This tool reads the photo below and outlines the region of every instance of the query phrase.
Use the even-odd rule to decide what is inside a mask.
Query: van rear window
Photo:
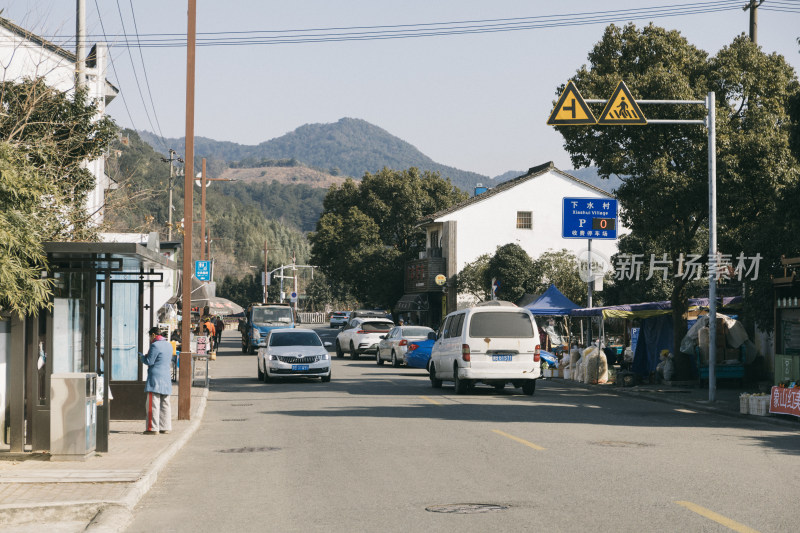
[[[475,338],[481,338],[485,337],[496,338],[532,338],[534,335],[533,325],[529,314],[522,312],[485,312],[481,313],[474,313],[471,318],[469,329],[469,336]]]
[[[387,331],[391,329],[394,324],[390,322],[364,322],[359,326],[362,331],[368,332],[372,332]]]

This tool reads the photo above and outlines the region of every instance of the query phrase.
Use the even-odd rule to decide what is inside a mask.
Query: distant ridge
[[[322,124],[306,124],[285,135],[251,146],[199,137],[195,137],[195,156],[224,161],[228,163],[250,161],[256,166],[259,161],[266,159],[294,159],[308,166],[336,174],[360,178],[367,172],[374,173],[386,166],[398,170],[416,167],[422,170],[438,171],[443,177],[449,177],[454,184],[463,190],[471,191],[477,183],[490,182],[490,177],[437,163],[409,143],[364,120],[351,118],[343,118],[334,123]],[[149,132],[138,132],[142,138],[157,150],[164,148],[161,139]],[[168,145],[182,153],[185,147],[184,138],[165,139]]]

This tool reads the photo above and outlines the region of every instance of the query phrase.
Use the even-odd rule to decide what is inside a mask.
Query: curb
[[[193,435],[201,424],[206,406],[209,388],[204,388],[202,394],[199,398],[200,403],[196,415],[185,432],[175,441],[152,463],[144,474],[127,490],[125,495],[119,500],[114,502],[104,502],[86,527],[84,531],[97,533],[116,532],[124,531],[133,519],[133,508],[157,481],[159,473],[166,467],[171,460]]]
[[[784,419],[771,416],[754,416],[740,413],[737,411],[721,409],[712,405],[706,405],[695,402],[682,401],[668,397],[637,391],[630,391],[623,388],[607,388],[605,385],[601,391],[611,393],[620,396],[625,396],[634,397],[650,401],[669,404],[684,407],[695,410],[715,414],[756,422],[778,425],[795,429],[800,429],[800,425],[797,421]],[[567,380],[563,378],[548,378],[551,380],[557,380],[562,383],[576,386],[588,390],[598,390],[598,385],[585,384],[572,380]]]

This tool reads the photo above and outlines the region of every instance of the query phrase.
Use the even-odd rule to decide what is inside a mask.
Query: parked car
[[[382,336],[378,344],[376,352],[376,361],[378,365],[382,365],[386,361],[391,361],[393,367],[397,367],[405,362],[405,355],[408,343],[415,341],[420,341],[427,340],[429,333],[433,333],[433,329],[423,326],[396,326],[390,330],[387,334]]]
[[[312,330],[283,328],[271,330],[266,337],[264,346],[258,349],[257,362],[258,368],[257,373],[258,379],[267,382],[275,378],[286,377],[319,377],[322,382],[329,382],[331,378],[331,361],[327,348],[331,346],[330,342],[323,343],[317,333]]]
[[[336,311],[331,314],[330,321],[330,328],[340,327],[344,325],[349,321],[351,312],[349,311]]]
[[[362,353],[375,353],[377,349],[377,345],[380,340],[381,335],[387,334],[394,325],[391,320],[383,318],[352,318],[337,336],[336,341],[336,351],[337,357],[342,358],[345,352],[349,353],[352,359],[358,359]]]
[[[404,357],[406,366],[413,368],[417,368],[429,370],[429,366],[431,355],[431,351],[436,339],[436,333],[432,332],[426,340],[410,342],[407,347],[407,350]]]
[[[445,319],[432,349],[430,368],[430,378],[433,388],[440,388],[443,381],[453,381],[456,394],[464,394],[476,383],[481,382],[502,390],[509,381],[516,387],[521,387],[524,394],[534,395],[536,380],[541,377],[540,352],[538,329],[534,318],[529,311],[506,302],[500,304],[493,302],[489,305],[480,305],[450,313]]]

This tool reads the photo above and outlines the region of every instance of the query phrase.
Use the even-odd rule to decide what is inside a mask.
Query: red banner
[[[800,388],[795,388],[773,387],[771,393],[771,397],[769,411],[770,413],[794,415],[800,417]]]

